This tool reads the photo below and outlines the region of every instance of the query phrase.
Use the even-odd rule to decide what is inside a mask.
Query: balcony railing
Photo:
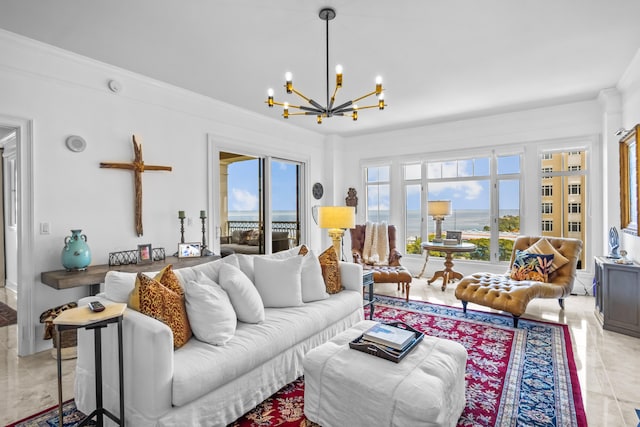
[[[287,231],[289,239],[293,247],[299,245],[299,235],[300,223],[296,221],[272,221],[272,232],[276,232]],[[227,236],[231,236],[234,231],[244,231],[262,229],[260,221],[235,221],[227,221]]]

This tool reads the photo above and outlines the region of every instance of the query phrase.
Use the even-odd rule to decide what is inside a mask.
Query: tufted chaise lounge
[[[461,299],[465,313],[468,301],[481,305],[513,314],[514,327],[517,327],[519,317],[524,313],[529,302],[534,298],[557,298],[561,308],[564,308],[564,298],[570,294],[575,277],[577,263],[582,247],[582,241],[578,239],[544,237],[559,253],[568,259],[567,263],[549,275],[548,283],[529,280],[519,281],[510,278],[510,271],[514,261],[516,250],[526,251],[543,237],[519,236],[514,243],[509,269],[506,274],[477,273],[464,277],[459,283],[455,291],[456,298]]]
[[[406,301],[409,301],[409,294],[412,278],[411,274],[405,267],[400,264],[400,259],[402,255],[396,248],[396,229],[394,225],[388,225],[389,247],[389,255],[387,265],[370,265],[365,263],[362,255],[364,246],[366,225],[356,225],[354,229],[350,229],[353,262],[362,265],[364,272],[373,270],[374,283],[396,283],[399,290],[405,292]]]

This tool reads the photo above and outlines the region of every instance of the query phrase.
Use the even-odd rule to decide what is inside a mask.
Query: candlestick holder
[[[180,242],[181,244],[185,243],[184,234],[184,222],[185,218],[184,215],[184,211],[179,211],[180,229],[181,237]],[[176,252],[172,255],[175,257],[179,256],[178,255],[178,252]]]
[[[209,256],[213,255],[213,252],[207,249],[206,240],[206,216],[202,215],[202,211],[201,213],[202,229],[202,239],[201,252],[201,256]]]

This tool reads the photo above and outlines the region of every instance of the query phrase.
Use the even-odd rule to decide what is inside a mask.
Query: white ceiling
[[[615,85],[640,46],[640,0],[392,0],[187,0],[56,0],[0,0],[0,24],[1,28],[221,100],[282,121],[280,108],[268,109],[264,102],[267,88],[274,87],[277,100],[301,103],[282,89],[285,71],[293,71],[295,86],[306,95],[325,104],[325,27],[317,12],[327,5],[337,10],[337,16],[330,24],[331,74],[336,63],[344,66],[344,86],[336,102],[345,101],[373,90],[375,75],[383,75],[388,107],[382,112],[376,109],[361,111],[357,122],[341,117],[327,119],[319,126],[312,117],[292,117],[288,123],[328,134],[346,135],[443,121],[503,111],[595,98],[599,90]]]

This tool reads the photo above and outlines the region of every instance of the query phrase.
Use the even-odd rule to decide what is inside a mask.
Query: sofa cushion
[[[265,321],[260,324],[250,324],[239,322],[234,337],[224,346],[212,346],[197,340],[191,340],[184,346],[174,352],[174,369],[172,385],[172,405],[180,406],[190,402],[244,375],[296,345],[321,332],[354,313],[362,311],[362,294],[357,291],[343,291],[327,299],[295,307],[265,309]]]
[[[284,260],[278,259],[272,259],[265,257],[256,257],[254,261],[255,281],[255,286],[260,294],[265,308],[270,307],[283,307],[298,306],[303,304],[301,285],[301,270],[303,257],[299,256],[295,256]]]
[[[569,262],[569,260],[553,247],[549,241],[545,238],[541,238],[541,239],[527,249],[527,252],[535,254],[553,254],[553,262],[550,267],[548,273],[550,274],[554,272]]]
[[[254,285],[242,271],[230,264],[223,263],[220,269],[219,280],[219,284],[227,293],[239,321],[249,323],[258,323],[264,321],[264,306],[260,295]]]
[[[216,283],[200,272],[197,280],[191,280],[185,284],[185,303],[190,325],[194,335],[199,340],[214,345],[223,345],[232,338],[236,330],[237,320],[235,311],[226,292]]]
[[[548,282],[549,270],[553,261],[554,255],[550,254],[546,255],[542,254],[534,254],[516,249],[514,260],[510,276],[514,280],[529,280],[541,282]]]
[[[339,266],[338,261],[338,257],[332,245],[323,252],[318,257],[321,265],[323,277],[325,282],[326,290],[329,294],[340,292],[342,289]]]
[[[159,282],[166,287],[184,298],[184,292],[177,278],[172,269],[172,265],[168,264],[159,272],[153,275],[153,279]],[[134,287],[129,296],[128,306],[136,311],[140,311],[140,292],[139,288],[140,282],[136,275],[136,280],[134,283]],[[152,273],[145,273],[145,277],[151,277]]]
[[[318,257],[311,251],[306,251],[306,255],[303,256],[301,275],[302,301],[306,303],[318,300],[328,299],[329,295],[326,291],[322,270]]]
[[[131,293],[135,286],[137,273],[130,272],[108,271],[105,276],[104,287],[105,296],[110,300],[120,303],[128,303]],[[148,276],[154,276],[158,273],[144,273]]]
[[[139,293],[139,311],[144,314],[159,320],[169,326],[173,333],[174,348],[180,348],[191,338],[192,334],[187,315],[184,301],[184,297],[173,291],[156,280],[150,278],[142,273],[138,273],[136,283],[136,287]]]

